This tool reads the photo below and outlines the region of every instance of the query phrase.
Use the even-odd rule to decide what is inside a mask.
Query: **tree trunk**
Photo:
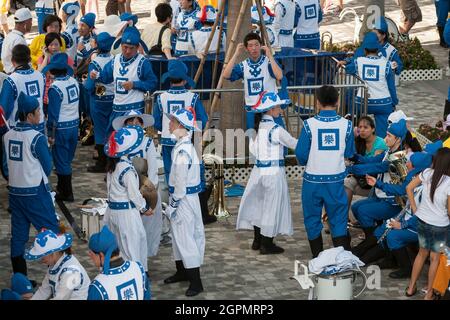
[[[379,17],[384,16],[385,8],[385,0],[365,0],[364,18],[359,37],[361,42],[364,36],[368,31],[373,29],[373,26],[375,22]]]

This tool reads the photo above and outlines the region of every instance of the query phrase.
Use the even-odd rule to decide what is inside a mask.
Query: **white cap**
[[[396,123],[403,119],[406,121],[414,120],[415,119],[411,117],[407,117],[405,113],[401,110],[397,110],[397,111],[391,113],[388,118],[388,122],[391,123]]]
[[[14,17],[15,22],[23,22],[27,20],[32,19],[31,11],[27,8],[21,8],[15,12]]]

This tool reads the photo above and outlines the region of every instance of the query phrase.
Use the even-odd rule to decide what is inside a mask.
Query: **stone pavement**
[[[300,200],[301,188],[301,181],[294,181],[289,182],[294,224],[294,235],[290,237],[277,237],[276,242],[287,251],[281,255],[263,256],[250,249],[253,232],[235,231],[235,224],[240,198],[226,198],[227,206],[232,215],[229,219],[205,226],[206,244],[205,260],[201,270],[205,292],[195,298],[200,299],[307,299],[307,292],[301,290],[296,281],[289,279],[293,272],[295,259],[305,262],[311,257],[303,223]],[[402,83],[398,90],[400,102],[399,108],[417,119],[413,123],[414,127],[423,122],[435,123],[442,115],[443,102],[446,95],[445,85],[442,81],[438,82],[423,81],[414,83]],[[77,150],[74,166],[74,188],[76,203],[68,205],[79,223],[79,212],[75,205],[90,197],[106,197],[106,189],[102,174],[89,174],[85,168],[91,161],[93,148],[80,146]],[[155,299],[187,299],[184,295],[186,284],[163,285],[163,279],[173,273],[175,268],[171,258],[171,245],[162,245],[158,256],[149,260],[149,271],[152,282],[152,294]],[[0,179],[0,242],[0,288],[8,287],[11,274],[9,254],[10,217],[7,211],[8,199],[5,180]],[[424,13],[424,20],[413,29],[412,35],[417,35],[427,46],[444,66],[446,62],[445,50],[437,46],[437,36],[434,30],[433,0],[419,1]],[[407,285],[407,280],[393,280],[387,277],[389,270],[382,270],[381,289],[375,290],[366,290],[360,299],[405,299],[404,290]],[[351,19],[339,25],[337,17],[326,15],[323,30],[332,28],[337,42],[351,39],[353,33]],[[87,255],[87,244],[75,238],[73,248],[75,254],[86,268],[92,279],[97,274]],[[45,274],[45,267],[38,262],[29,263],[29,277],[40,282]],[[145,8],[146,0],[134,0],[133,9],[140,15],[140,25],[144,24],[148,15]],[[399,14],[393,0],[387,0],[387,14],[395,19]],[[362,7],[358,1],[345,1],[346,5],[355,6],[360,13]],[[426,266],[419,283],[419,288],[426,285]],[[359,230],[351,230],[354,244],[358,242]],[[324,235],[325,248],[332,246],[329,235]],[[105,0],[100,0],[100,7],[104,8]],[[30,243],[35,233],[33,229],[30,234]],[[51,179],[54,186],[56,176],[52,174]],[[414,299],[421,299],[420,293]],[[104,12],[99,18],[104,19]]]

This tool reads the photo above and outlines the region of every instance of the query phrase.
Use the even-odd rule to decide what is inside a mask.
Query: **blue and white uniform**
[[[278,31],[275,27],[274,23],[275,19],[275,15],[271,12],[269,10],[265,5],[262,9],[263,20],[265,25],[269,42],[272,47],[277,48],[279,47],[278,38]],[[260,18],[257,10],[257,6],[255,5],[251,7],[251,21],[253,25],[256,25],[256,33],[261,34],[260,28],[259,26],[260,22]]]
[[[78,66],[83,59],[88,59],[95,49],[91,47],[90,41],[92,37],[90,33],[87,37],[82,36],[84,37],[79,36],[77,40],[77,46],[79,42],[80,44],[81,42],[84,46],[84,47],[81,51],[77,49],[75,64]]]
[[[150,216],[141,215],[142,222],[146,231],[147,243],[148,257],[156,256],[158,252],[161,236],[163,219],[162,218],[162,212],[161,197],[158,197],[158,201],[154,210],[154,213]],[[127,155],[128,159],[131,160],[135,157],[141,157],[147,161],[147,176],[150,181],[158,191],[158,181],[157,152],[153,141],[149,136],[144,136],[144,138],[139,146],[131,153]]]
[[[200,30],[202,27],[202,23],[198,20],[196,16],[198,12],[197,8],[187,12],[183,10],[177,15],[175,22],[175,28],[177,31],[177,35],[175,49],[175,55],[177,56],[191,54],[195,54],[192,37],[194,30]]]
[[[145,92],[153,90],[157,84],[157,80],[153,72],[150,61],[140,54],[138,54],[126,61],[122,54],[118,54],[111,61],[106,64],[101,72],[98,80],[104,84],[114,83],[115,92],[112,111],[110,118],[110,125],[115,118],[123,115],[128,111],[132,110],[139,111],[143,113],[145,104],[144,99]],[[127,81],[133,81],[133,89],[127,91],[122,87],[122,83]]]
[[[47,31],[43,30],[43,26],[45,18],[49,15],[54,15],[55,13],[53,2],[55,2],[52,0],[38,0],[35,6],[35,10],[38,22],[38,30],[39,34],[47,33],[45,32]]]
[[[236,229],[249,229],[253,230],[254,226],[259,227],[263,236],[272,238],[279,234],[292,235],[293,231],[290,200],[284,165],[284,146],[294,150],[297,144],[297,139],[293,138],[285,129],[275,123],[272,116],[267,115],[263,115],[259,128],[257,136],[255,140],[250,140],[250,151],[256,158],[256,164],[253,168],[241,201],[236,225]]]
[[[75,256],[66,254],[64,253],[54,266],[49,267],[42,284],[30,300],[86,300],[88,295],[88,290],[90,282],[90,279],[86,271]]]
[[[114,96],[114,83],[106,84],[99,81],[96,83],[89,77],[88,77],[85,84],[85,88],[89,92],[91,96],[90,100],[91,104],[90,111],[94,126],[94,138],[96,144],[103,145],[106,141],[109,121],[112,111]],[[94,70],[100,73],[106,65],[114,59],[114,56],[109,53],[99,53],[91,62],[88,71],[88,75],[93,70]],[[105,94],[102,96],[95,95],[96,85],[103,86],[105,87]]]
[[[319,24],[322,20],[323,16],[322,10],[320,6],[319,0],[295,0],[298,7],[298,16],[296,32],[295,37],[295,48],[302,48],[313,49],[320,50],[320,39]]]
[[[149,281],[146,275],[143,267],[139,262],[131,261],[123,261],[121,258],[120,262],[123,262],[119,265],[115,265],[115,261],[111,261],[111,266],[107,273],[103,272],[95,277],[89,287],[87,300],[150,300],[150,296]]]
[[[298,3],[295,2],[295,0],[277,0],[275,4],[275,18],[273,24],[273,28],[278,36],[278,45],[281,47],[294,47],[294,33],[297,26],[298,20],[300,13],[300,9]]]
[[[376,129],[376,135],[383,138],[385,137],[388,125],[388,115],[393,112],[398,101],[395,84],[395,76],[390,63],[386,58],[379,56],[368,56],[366,57],[360,57],[356,59],[351,63],[346,66],[346,74],[357,74],[368,86],[368,113],[375,115]],[[355,101],[356,105],[359,111],[363,102],[363,90],[359,88]]]
[[[321,234],[322,227],[321,214],[324,205],[329,219],[332,238],[347,236],[347,216],[348,204],[347,197],[344,187],[344,180],[347,174],[344,159],[353,157],[355,151],[353,129],[352,123],[338,115],[335,110],[322,110],[318,115],[305,121],[296,149],[296,156],[300,164],[306,166],[303,178],[302,199],[305,226],[309,241],[318,238]]]
[[[34,129],[31,124],[24,122],[18,122],[16,127],[7,132],[3,138],[4,152],[3,169],[8,179],[9,201],[9,205],[12,212],[11,217],[11,257],[23,256],[25,250],[25,246],[29,238],[29,229],[31,224],[38,230],[45,228],[49,229],[56,233],[59,233],[59,227],[52,198],[50,193],[50,189],[48,178],[52,169],[52,161],[45,136]]]
[[[53,82],[48,91],[49,101],[49,105],[47,126],[50,137],[54,129],[55,134],[55,141],[52,150],[53,159],[55,164],[56,173],[60,175],[72,175],[72,168],[71,164],[74,157],[78,141],[79,113],[78,109],[79,101],[79,89],[77,81],[68,75],[63,77],[56,77]]]
[[[202,185],[200,177],[200,162],[197,156],[197,152],[191,142],[191,135],[190,134],[178,140],[172,151],[172,157],[173,161],[169,181],[170,207],[174,207],[176,211],[170,218],[172,229],[172,244],[174,259],[176,261],[182,260],[183,264],[186,269],[197,268],[201,266],[203,262],[205,246],[205,237],[200,204],[198,194],[202,189]]]
[[[262,54],[257,61],[253,61],[249,58],[234,66],[230,77],[228,80],[232,82],[243,78],[244,86],[245,108],[248,111],[258,102],[261,92],[265,91],[277,93],[278,92],[276,78],[274,74],[268,57]],[[254,128],[254,113],[246,112],[246,129]]]
[[[209,38],[212,31],[212,26],[204,26],[200,29],[192,32],[192,38],[191,38],[194,51],[195,54],[203,53],[206,47]],[[214,35],[208,51],[210,53],[216,52],[219,40],[219,29],[218,27]],[[222,34],[221,46],[220,50],[221,52],[225,51],[225,34]]]
[[[122,156],[116,166],[114,172],[107,174],[108,207],[105,213],[104,222],[116,237],[121,256],[126,260],[139,262],[143,267],[145,271],[148,270],[147,263],[147,254],[148,256],[146,233],[139,211],[147,205],[139,190],[139,182],[137,173],[127,156]]]
[[[198,94],[189,91],[183,86],[172,86],[169,90],[157,96],[155,105],[152,113],[155,119],[154,127],[161,132],[161,136],[162,154],[166,179],[168,182],[172,163],[171,153],[176,143],[175,137],[169,132],[169,124],[170,120],[167,114],[174,114],[181,108],[186,108],[190,106],[195,110],[197,124],[201,130],[204,127],[209,119]]]
[[[45,81],[44,75],[28,66],[17,68],[4,82],[1,90],[0,99],[0,104],[3,108],[5,112],[5,116],[11,129],[14,128],[17,122],[16,115],[18,107],[17,103],[19,95],[22,92],[29,96],[36,98],[39,102],[40,114],[40,124],[34,127],[34,129],[44,134],[45,130],[45,122],[43,108],[43,100]]]

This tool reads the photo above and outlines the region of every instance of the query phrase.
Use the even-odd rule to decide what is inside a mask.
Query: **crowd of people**
[[[38,20],[40,33],[28,46],[24,36],[32,28],[32,15],[28,8],[15,11],[15,28],[4,38],[1,56],[5,78],[0,94],[3,174],[8,183],[12,235],[11,240],[12,287],[1,292],[4,299],[29,299],[148,300],[151,296],[148,258],[158,255],[163,214],[169,219],[172,233],[172,246],[176,272],[164,280],[165,284],[187,281],[186,297],[196,296],[204,290],[200,274],[205,252],[204,224],[208,218],[204,165],[192,142],[192,135],[205,129],[208,118],[200,96],[191,91],[196,85],[188,74],[188,67],[176,57],[183,55],[202,55],[218,10],[210,5],[200,6],[193,0],[172,1],[159,4],[154,10],[157,21],[140,31],[136,26],[138,17],[127,11],[120,16],[108,15],[103,26],[96,27],[96,15],[88,12],[78,19],[81,8],[77,0],[66,0],[57,15],[49,11]],[[316,115],[304,121],[300,137],[293,137],[285,128],[282,112],[291,103],[284,85],[280,91],[277,83],[286,81],[282,62],[277,61],[269,46],[320,49],[319,25],[323,17],[319,0],[277,0],[273,11],[264,6],[262,19],[268,28],[270,45],[264,46],[258,27],[247,34],[224,69],[221,76],[228,81],[242,81],[244,86],[246,127],[253,130],[249,135],[249,151],[257,159],[240,204],[236,229],[254,230],[252,249],[264,254],[281,254],[285,250],[273,242],[276,235],[293,235],[291,206],[284,166],[287,149],[293,149],[300,165],[305,166],[301,200],[306,231],[313,259],[323,251],[322,214],[325,208],[333,245],[351,251],[365,263],[379,263],[399,269],[389,274],[393,278],[412,278],[405,294],[412,297],[417,291],[416,282],[427,256],[431,256],[426,299],[433,299],[433,283],[439,264],[439,253],[449,240],[450,152],[440,141],[421,147],[408,125],[409,118],[399,109],[395,81],[403,66],[396,49],[389,42],[387,23],[383,17],[378,18],[353,57],[338,63],[349,74],[358,76],[368,85],[368,116],[362,114],[364,99],[362,89],[354,96],[356,110],[345,109],[359,115],[357,126],[338,114],[339,91],[326,84],[316,91],[318,109]],[[92,120],[97,161],[87,170],[92,173],[105,173],[108,203],[101,231],[89,238],[89,256],[100,273],[92,280],[71,250],[72,234],[61,231],[53,201],[74,201],[72,164],[79,141],[80,121]],[[153,126],[160,134],[159,142],[170,196],[164,211],[160,199],[152,207],[140,190],[141,174],[134,163],[137,158],[146,159],[147,166],[143,173],[154,186],[158,186],[157,150],[153,139],[146,135],[145,129]],[[36,284],[27,279],[27,261],[39,260],[49,269],[36,292],[29,288]],[[158,85],[167,82],[171,87],[157,96],[151,114],[145,114],[145,93],[155,91]],[[166,56],[168,69],[159,80],[155,75],[149,55]],[[364,231],[364,240],[352,249],[348,225],[349,218]],[[390,169],[399,156],[409,172],[396,180]],[[31,248],[26,249],[31,225],[39,231]],[[53,169],[58,177],[53,200],[49,180]],[[408,247],[417,243],[420,248],[413,265]],[[216,34],[214,51],[226,31]],[[262,23],[252,6],[252,21]],[[244,49],[250,58],[237,62]],[[353,195],[366,197],[352,203]]]

